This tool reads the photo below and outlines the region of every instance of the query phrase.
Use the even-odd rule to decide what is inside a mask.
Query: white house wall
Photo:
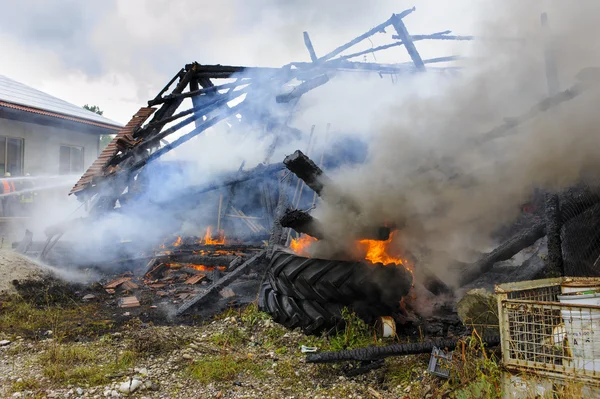
[[[33,175],[55,175],[59,173],[59,153],[61,145],[75,146],[84,148],[83,160],[84,166],[82,173],[88,168],[97,157],[99,152],[99,136],[82,132],[6,119],[0,119],[0,136],[20,138],[24,139],[24,172]],[[83,130],[86,126],[81,124]]]

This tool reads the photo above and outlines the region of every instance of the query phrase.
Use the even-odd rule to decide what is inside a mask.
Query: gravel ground
[[[9,250],[0,250],[0,275],[2,276],[0,279],[0,294],[14,294],[16,291],[12,283],[13,280],[40,280],[50,274],[50,270],[28,258],[13,251]]]
[[[320,339],[306,336],[297,331],[288,331],[266,319],[251,322],[242,322],[239,317],[228,317],[200,327],[179,326],[167,327],[136,327],[104,335],[88,342],[58,343],[50,331],[43,340],[32,341],[17,337],[10,338],[11,343],[0,348],[0,396],[4,398],[94,398],[117,397],[146,398],[324,398],[374,398],[435,397],[431,388],[437,383],[434,378],[425,374],[426,356],[393,359],[386,367],[358,377],[346,378],[338,366],[306,364],[300,349],[301,344],[319,345]],[[137,348],[139,355],[131,365],[110,376],[103,384],[96,385],[83,381],[72,383],[54,380],[48,371],[49,364],[43,357],[58,346],[94,351],[98,355],[97,366],[104,364],[133,348]],[[133,393],[127,393],[123,384],[133,380],[140,385]],[[404,382],[395,380],[397,374],[404,376]],[[224,376],[222,371],[233,367],[233,371]],[[194,374],[195,366],[203,371]],[[0,340],[7,337],[0,332]]]

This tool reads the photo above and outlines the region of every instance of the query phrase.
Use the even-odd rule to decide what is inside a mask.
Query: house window
[[[7,172],[14,176],[19,176],[23,174],[23,151],[24,147],[23,143],[23,139],[6,137],[0,137],[0,176],[3,176]]]
[[[83,147],[69,146],[60,146],[59,163],[59,174],[78,174],[83,172]]]

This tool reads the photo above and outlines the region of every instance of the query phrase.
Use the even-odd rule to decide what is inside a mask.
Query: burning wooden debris
[[[300,96],[329,82],[338,72],[369,71],[379,75],[451,70],[431,68],[428,64],[454,61],[454,56],[423,60],[414,43],[420,40],[472,40],[471,36],[450,36],[448,31],[425,35],[410,35],[403,21],[415,8],[397,14],[362,35],[322,56],[317,55],[306,32],[305,41],[312,63],[295,62],[280,68],[252,68],[240,66],[189,64],[182,68],[160,92],[135,114],[73,188],[71,192],[88,205],[94,216],[134,211],[146,204],[136,194],[148,194],[144,174],[148,174],[158,158],[222,121],[232,117],[241,124],[260,121],[274,138],[263,163],[247,171],[243,162],[236,172],[210,185],[182,187],[176,205],[171,199],[152,202],[162,211],[170,210],[172,219],[187,219],[208,193],[218,194],[218,207],[211,227],[198,236],[171,236],[151,252],[146,247],[138,257],[114,260],[113,264],[127,265],[138,272],[134,275],[120,275],[103,287],[106,293],[122,298],[122,303],[144,305],[149,300],[176,305],[175,315],[181,316],[208,307],[218,298],[229,301],[237,297],[231,283],[241,280],[250,281],[257,292],[260,288],[259,306],[283,325],[302,328],[305,332],[315,333],[335,328],[342,321],[341,309],[348,306],[366,320],[382,316],[392,316],[402,323],[411,320],[410,307],[416,286],[432,297],[453,294],[449,285],[406,253],[400,253],[392,244],[402,226],[391,225],[377,219],[354,237],[355,247],[362,250],[363,256],[352,261],[313,258],[308,250],[317,240],[328,240],[325,225],[310,213],[319,200],[343,207],[350,219],[361,214],[360,205],[340,189],[323,170],[323,155],[318,163],[310,159],[310,144],[305,154],[299,150],[287,156],[282,163],[270,164],[276,147],[289,138],[299,139],[301,132],[287,124]],[[550,257],[555,267],[562,268],[559,241],[556,234],[567,221],[557,210],[564,205],[562,197],[548,196],[548,211],[543,221],[539,220],[473,264],[461,264],[461,286],[471,283],[499,262],[510,258],[545,235],[552,236]],[[584,90],[580,84],[556,94],[537,105],[529,112],[477,137],[478,144],[510,134],[512,128],[557,105],[579,95]],[[410,63],[389,65],[349,61],[357,56],[403,45],[411,59]],[[395,43],[342,56],[344,51],[388,27],[395,29]],[[40,256],[43,260],[67,229],[66,225],[51,229]],[[245,236],[237,241],[229,238],[233,223],[241,224]],[[193,129],[171,142],[163,140],[191,124]],[[18,249],[25,252],[32,242],[30,234]],[[190,109],[178,110],[188,97],[192,105]],[[305,187],[313,191],[309,200],[301,195]],[[290,185],[293,178],[296,191]]]

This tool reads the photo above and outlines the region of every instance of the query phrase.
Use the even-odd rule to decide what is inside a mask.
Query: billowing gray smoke
[[[459,78],[445,79],[428,74],[417,78],[414,94],[379,114],[384,116],[373,131],[368,162],[360,167],[345,170],[333,176],[340,187],[360,204],[362,212],[359,216],[351,213],[341,205],[322,204],[315,213],[325,226],[332,242],[352,246],[351,234],[375,223],[393,223],[401,227],[394,239],[396,247],[421,255],[420,261],[441,275],[448,274],[447,266],[456,260],[468,261],[471,253],[488,250],[494,244],[490,237],[493,231],[513,220],[535,187],[546,189],[560,189],[588,177],[597,177],[600,164],[600,114],[597,110],[600,91],[593,88],[596,78],[587,77],[585,86],[593,86],[581,95],[545,112],[512,130],[509,136],[478,144],[476,139],[496,125],[504,123],[503,118],[523,114],[547,95],[543,42],[548,41],[555,50],[561,90],[575,84],[575,76],[582,68],[600,65],[600,46],[593,38],[600,19],[600,3],[592,1],[558,2],[492,2],[494,8],[482,10],[480,30],[475,35],[487,37],[521,37],[522,41],[480,41],[474,47],[466,71]],[[545,39],[540,22],[540,13],[548,12],[552,34]],[[333,248],[322,248],[325,254]]]

